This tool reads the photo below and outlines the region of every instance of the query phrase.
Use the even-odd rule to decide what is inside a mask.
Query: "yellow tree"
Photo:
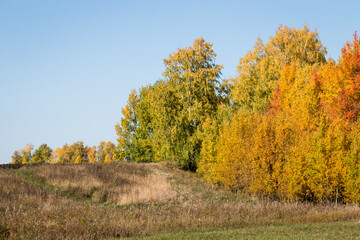
[[[84,160],[82,156],[78,155],[77,156],[74,163],[76,164],[80,164],[83,163]]]
[[[26,164],[30,163],[31,159],[31,151],[33,150],[34,146],[31,144],[27,144],[25,148],[21,151],[23,157],[22,158],[22,164]]]
[[[108,163],[116,161],[115,160],[114,156],[115,152],[115,145],[110,141],[107,142],[103,141],[99,143],[97,154],[98,162],[104,163]]]
[[[233,110],[229,104],[221,104],[216,114],[207,117],[202,127],[203,128],[202,133],[200,136],[202,140],[202,143],[200,155],[200,160],[198,166],[197,173],[201,174],[206,180],[213,183],[220,182],[215,178],[216,169],[215,165],[218,164],[218,155],[219,135],[227,129],[229,128],[228,126],[233,116]]]
[[[92,163],[96,163],[96,146],[92,146],[94,147],[89,148],[87,153],[89,161],[89,163],[94,164]]]
[[[82,163],[85,161],[85,157],[86,149],[82,141],[78,141],[70,145],[68,149],[69,159],[70,157],[70,162],[68,163],[75,163],[77,164]]]
[[[232,100],[240,107],[247,110],[264,112],[268,107],[269,101],[280,77],[281,71],[284,65],[290,65],[293,61],[298,67],[303,67],[307,65],[312,65],[326,62],[325,56],[326,50],[319,39],[317,32],[312,31],[306,26],[299,30],[285,26],[280,26],[275,36],[271,38],[267,44],[263,44],[261,38],[257,41],[253,50],[247,53],[245,57],[241,58],[238,68],[239,75],[233,79]]]
[[[66,164],[71,163],[72,151],[72,149],[66,144],[62,146],[64,147],[58,148],[56,150],[57,163],[64,164]]]
[[[104,160],[104,163],[112,163],[113,161],[113,160],[110,154],[108,153],[107,153]]]
[[[110,163],[115,161],[114,156],[115,149],[115,145],[110,141],[109,141],[105,143],[105,145],[104,149],[106,153],[104,161],[106,163]]]
[[[57,162],[57,156],[56,155],[57,151],[55,150],[54,149],[51,153],[50,158],[50,162],[49,160],[50,164],[56,164]]]

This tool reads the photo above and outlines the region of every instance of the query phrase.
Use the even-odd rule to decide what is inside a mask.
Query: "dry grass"
[[[360,208],[355,205],[316,205],[309,203],[284,203],[240,195],[223,190],[209,187],[194,173],[179,170],[176,166],[169,164],[135,164],[93,165],[45,165],[26,167],[17,170],[9,169],[0,169],[0,235],[7,236],[12,239],[94,239],[135,236],[146,236],[152,233],[182,231],[192,229],[227,228],[238,228],[243,226],[262,225],[276,223],[340,221],[356,219],[360,219]]]
[[[58,186],[67,191],[70,191],[85,196],[95,202],[104,202],[118,205],[151,201],[163,201],[175,197],[176,192],[172,188],[171,184],[167,180],[166,175],[160,173],[156,168],[157,164],[149,164],[145,165],[137,164],[122,163],[120,164],[75,165],[43,165],[32,167],[31,172],[39,177],[43,181]]]

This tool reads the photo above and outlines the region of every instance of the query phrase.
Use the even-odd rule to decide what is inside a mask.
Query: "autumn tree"
[[[109,141],[105,143],[104,150],[106,154],[105,155],[104,163],[110,163],[115,162],[116,159],[114,157],[115,149],[115,145],[110,141]]]
[[[87,153],[89,161],[89,163],[96,163],[96,146],[92,146],[94,147],[88,148]]]
[[[21,164],[22,162],[22,156],[20,151],[14,151],[13,155],[12,156],[12,162],[10,163],[15,164]]]
[[[324,49],[317,39],[317,35],[306,28],[302,30],[296,30],[281,26],[276,36],[265,45],[259,40],[256,45],[254,51],[248,53],[246,57],[240,60],[239,77],[232,81],[232,97],[234,104],[238,111],[229,124],[223,125],[219,136],[216,140],[215,157],[204,154],[198,171],[209,181],[213,183],[220,183],[232,190],[242,190],[256,194],[285,199],[308,199],[316,201],[323,201],[327,199],[334,199],[342,194],[335,195],[341,190],[343,178],[339,177],[344,173],[343,165],[339,165],[338,157],[331,157],[331,161],[325,162],[326,156],[315,152],[323,143],[315,138],[318,128],[316,124],[322,115],[321,98],[323,92],[319,83],[314,77],[313,72],[325,62]],[[329,170],[324,174],[332,178],[320,177],[310,170],[318,167],[318,172],[324,170],[319,166],[326,166]],[[303,39],[308,50],[301,51],[301,46]],[[329,189],[327,196],[321,189]],[[318,47],[307,46],[307,44],[313,45]],[[310,52],[321,53],[317,55]]]
[[[228,127],[233,117],[234,112],[230,104],[226,103],[220,105],[218,111],[214,114],[212,116],[208,116],[204,122],[202,128],[203,126],[202,135],[201,133],[202,144],[200,154],[200,160],[198,166],[197,173],[201,174],[204,178],[211,182],[218,182],[213,179],[215,171],[214,164],[218,163],[217,162],[218,158],[219,140],[220,136]]]
[[[32,158],[31,151],[33,150],[34,146],[31,144],[27,144],[26,147],[21,150],[22,160],[21,164],[27,164],[31,162],[31,156]]]
[[[280,77],[281,70],[285,65],[289,65],[293,62],[299,67],[303,67],[307,65],[321,64],[326,62],[325,56],[326,50],[319,39],[318,32],[310,31],[309,27],[305,26],[301,29],[290,28],[286,26],[280,26],[275,36],[270,38],[269,43],[265,44],[259,38],[253,50],[247,53],[245,57],[241,58],[238,68],[239,75],[233,80],[232,98],[235,104],[242,108],[247,110],[264,112],[268,107],[269,101]]]
[[[49,163],[52,164],[56,164],[57,162],[57,156],[56,155],[57,151],[55,150],[54,149],[51,153]]]
[[[201,160],[199,169],[206,179],[211,182],[220,183],[233,190],[241,189],[257,195],[263,195],[283,199],[306,200],[318,202],[338,201],[355,202],[360,202],[359,153],[358,143],[360,130],[358,117],[359,113],[358,105],[360,100],[358,88],[360,63],[359,41],[356,33],[353,42],[348,42],[343,49],[338,64],[331,60],[322,64],[313,63],[305,64],[300,60],[293,60],[282,65],[275,89],[270,95],[267,111],[253,112],[240,108],[229,124],[223,126],[218,139],[216,139],[215,158],[206,157],[209,161]],[[246,128],[248,121],[253,124]],[[247,130],[238,131],[243,128]]]
[[[32,163],[40,163],[49,162],[52,150],[47,144],[43,144],[37,149],[36,149],[32,157]]]
[[[56,152],[52,154],[53,161],[55,161],[58,163],[63,164],[67,164],[72,163],[70,164],[77,163],[81,163],[88,162],[88,158],[86,150],[86,148],[81,140],[70,145],[66,144],[61,147],[62,148],[58,148],[54,151]]]
[[[107,142],[103,141],[99,144],[98,148],[97,153],[98,162],[103,163],[110,163],[115,161],[116,159],[114,158],[115,150],[115,145],[110,141]]]
[[[71,155],[72,157],[71,149],[68,144],[66,144],[62,146],[64,147],[58,148],[56,149],[56,153],[58,160],[57,162],[61,164],[66,164],[71,163]]]
[[[68,150],[70,157],[70,163],[74,163],[78,164],[80,163],[87,162],[87,157],[85,149],[85,147],[82,141],[77,141],[79,142],[76,142],[71,145],[70,146]]]
[[[51,149],[47,152],[49,153],[46,162],[64,164],[72,164],[91,163],[95,163],[100,156],[100,162],[104,162],[106,155],[109,155],[108,159],[110,159],[110,161],[114,161],[115,147],[114,143],[108,142],[101,142],[99,148],[99,153],[97,150],[96,146],[91,147],[85,146],[81,140],[70,145],[65,144],[61,147],[56,148],[55,150],[51,151]],[[35,157],[35,152],[34,155]]]
[[[340,78],[343,80],[341,86],[338,99],[339,99],[339,105],[340,113],[345,116],[346,119],[353,122],[357,121],[358,117],[360,113],[360,38],[356,31],[354,35],[354,41],[346,43],[342,50],[342,54],[339,60]]]

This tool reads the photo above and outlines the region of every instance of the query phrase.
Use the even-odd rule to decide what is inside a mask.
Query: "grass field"
[[[237,239],[241,238],[256,239],[288,239],[292,237],[296,239],[328,239],[337,235],[341,239],[353,239],[360,235],[359,231],[360,208],[355,205],[317,205],[309,203],[289,202],[279,202],[242,195],[209,186],[194,173],[180,170],[175,165],[168,163],[151,164],[121,163],[122,164],[68,165],[46,165],[26,166],[19,169],[0,169],[0,238],[21,239],[109,239],[129,237],[156,239]]]
[[[147,240],[170,239],[187,239],[195,240],[228,239],[266,239],[271,240],[280,239],[293,240],[308,239],[319,240],[324,239],[328,240],[335,239],[333,240],[344,239],[360,239],[360,222],[350,221],[351,222],[310,223],[298,223],[288,224],[247,227],[236,229],[224,230],[192,231],[188,231],[180,233],[158,234],[141,239]]]

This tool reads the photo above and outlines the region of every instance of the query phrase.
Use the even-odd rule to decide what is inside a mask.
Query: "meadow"
[[[163,239],[216,239],[220,237],[228,239],[264,239],[287,239],[291,237],[295,239],[311,238],[316,239],[338,237],[345,239],[352,239],[360,235],[359,227],[360,209],[356,204],[320,204],[296,201],[279,201],[250,195],[243,192],[232,192],[220,187],[212,186],[194,172],[181,170],[172,162],[156,163],[71,164],[67,165],[51,164],[26,165],[17,169],[0,169],[0,239],[105,239],[128,238]]]

